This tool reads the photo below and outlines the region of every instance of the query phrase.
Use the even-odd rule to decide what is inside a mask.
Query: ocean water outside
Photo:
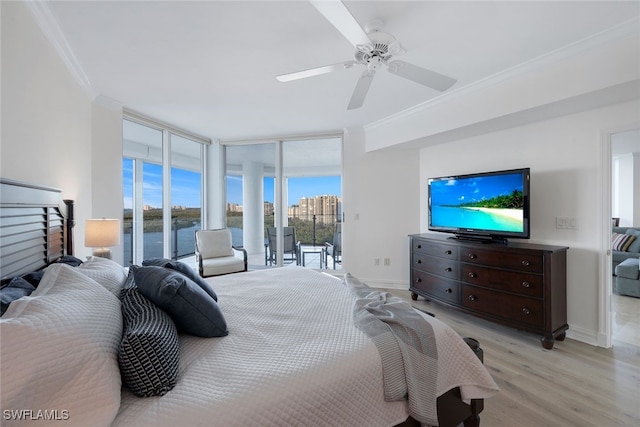
[[[433,206],[431,214],[432,216],[431,223],[436,226],[445,224],[452,227],[519,232],[523,230],[523,217],[522,210],[510,209],[493,209],[462,207],[440,206]]]
[[[177,254],[177,259],[195,254],[195,231],[201,229],[201,223],[195,223],[192,227],[180,228],[177,233],[178,237]],[[162,232],[145,232],[143,239],[143,250],[144,258],[163,257],[162,240]],[[124,256],[125,264],[128,265],[132,263],[132,233],[123,233]],[[238,228],[231,228],[232,238],[232,242],[234,246],[242,246],[242,229]],[[176,249],[174,245],[170,256],[174,257]]]

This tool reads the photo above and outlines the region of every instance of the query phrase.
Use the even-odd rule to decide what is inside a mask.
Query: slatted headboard
[[[60,189],[39,186],[0,178],[0,279],[4,280],[40,269],[64,256],[73,254],[73,236],[72,229],[75,224],[72,200],[63,200]]]

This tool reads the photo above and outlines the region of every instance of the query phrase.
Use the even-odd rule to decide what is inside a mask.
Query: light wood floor
[[[633,344],[640,346],[640,298],[612,294],[612,338],[617,341]]]
[[[481,426],[487,427],[546,426],[640,426],[640,346],[614,340],[614,347],[610,349],[595,347],[568,338],[563,342],[556,342],[554,349],[549,351],[542,348],[537,335],[500,326],[427,301],[420,297],[416,302],[411,301],[409,291],[389,289],[392,294],[410,301],[414,306],[434,313],[437,318],[447,323],[462,336],[468,336],[479,340],[484,351],[484,363],[502,391],[485,402],[485,408],[481,415]]]

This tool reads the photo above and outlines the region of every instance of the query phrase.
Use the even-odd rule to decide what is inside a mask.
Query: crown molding
[[[87,75],[68,43],[48,2],[42,1],[26,1],[24,3],[27,7],[45,36],[50,42],[85,93],[89,96],[92,101],[98,97],[98,93],[93,87]]]
[[[94,103],[110,110],[118,111],[119,110],[123,110],[124,106],[121,102],[112,98],[102,95],[97,95],[93,101]]]
[[[455,99],[463,97],[475,92],[532,72],[543,68],[550,64],[555,63],[623,37],[635,34],[640,37],[640,18],[636,17],[611,28],[600,32],[583,39],[560,48],[472,83],[455,89],[399,112],[363,126],[366,132],[374,131],[378,128],[392,125],[397,121],[420,114],[425,111]]]

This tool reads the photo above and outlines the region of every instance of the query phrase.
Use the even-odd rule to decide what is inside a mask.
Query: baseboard
[[[375,279],[359,278],[360,281],[367,284],[369,286],[375,288],[400,289],[398,290],[408,290],[409,287],[407,282],[398,280],[394,281],[395,280],[387,280]]]
[[[592,331],[577,327],[571,326],[566,333],[567,338],[569,338],[591,345],[595,346],[599,346],[597,334]]]

